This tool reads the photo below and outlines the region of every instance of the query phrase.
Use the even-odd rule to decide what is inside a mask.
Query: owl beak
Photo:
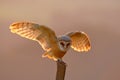
[[[68,46],[64,46],[65,50],[67,47]]]
[[[64,48],[67,49],[68,47],[69,46],[65,45]]]

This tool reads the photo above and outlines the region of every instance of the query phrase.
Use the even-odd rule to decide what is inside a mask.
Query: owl
[[[58,60],[62,60],[62,58],[70,48],[70,47],[76,51],[81,52],[86,52],[90,50],[91,48],[90,41],[86,33],[82,32],[83,31],[70,32],[58,37],[56,35],[54,31],[48,27],[43,25],[35,24],[37,23],[27,22],[16,22],[18,23],[14,23],[10,25],[10,29],[12,33],[15,33],[21,36],[22,37],[36,41],[39,43],[45,52],[42,56],[42,57],[46,57],[53,60],[57,61]]]

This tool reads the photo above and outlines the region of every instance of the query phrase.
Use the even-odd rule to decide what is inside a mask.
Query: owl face
[[[71,41],[70,37],[66,36],[60,36],[62,37],[58,37],[59,42],[58,40],[59,46],[61,50],[66,52],[70,47],[71,45]]]

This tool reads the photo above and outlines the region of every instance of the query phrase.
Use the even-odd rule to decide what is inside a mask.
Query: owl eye
[[[59,43],[63,46],[64,46],[64,43],[62,42]]]

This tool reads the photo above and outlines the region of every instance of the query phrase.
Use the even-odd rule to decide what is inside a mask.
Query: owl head
[[[70,48],[71,44],[71,40],[69,36],[62,36],[58,37],[58,42],[59,46],[62,51],[66,51]]]

